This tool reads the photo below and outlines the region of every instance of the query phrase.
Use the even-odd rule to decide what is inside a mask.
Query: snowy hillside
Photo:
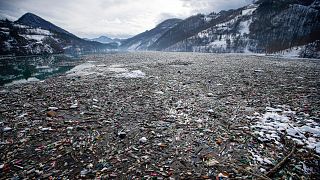
[[[137,35],[133,37],[123,41],[121,46],[120,47],[121,49],[134,50],[146,50],[155,42],[165,33],[172,28],[182,21],[183,20],[177,19],[169,19],[161,23],[153,29]]]
[[[58,47],[54,47],[54,45],[58,45],[59,40],[53,37],[53,35],[50,31],[39,28],[35,28],[28,26],[14,23],[7,21],[0,21],[0,26],[1,50],[0,49],[1,54],[10,54],[10,52],[21,54],[40,54],[45,53],[50,54],[55,53],[59,53],[63,51],[63,49]]]
[[[249,28],[252,22],[252,16],[253,12],[257,9],[258,5],[253,4],[246,7],[241,10],[234,13],[235,15],[233,19],[220,23],[216,24],[207,29],[202,31],[191,37],[177,43],[165,49],[167,51],[183,51],[206,52],[244,52],[248,51],[247,47],[249,40],[250,29]]]
[[[320,39],[320,21],[319,4],[317,0],[310,4],[301,4],[289,3],[289,1],[280,1],[276,2],[270,1],[260,1],[256,4],[252,4],[234,11],[234,17],[230,20],[215,24],[208,28],[178,42],[168,47],[163,48],[162,50],[169,51],[183,51],[206,52],[232,52],[241,53],[245,52],[264,53],[273,53],[312,43]],[[314,50],[319,51],[319,43],[314,43]],[[298,54],[302,55],[304,53],[299,51]]]
[[[303,1],[291,0],[283,0],[279,1],[269,0],[259,0],[247,6],[234,10],[222,11],[218,13],[213,12],[207,15],[198,14],[182,20],[173,23],[167,28],[160,28],[164,23],[159,24],[156,28],[145,32],[124,41],[120,49],[129,50],[145,50],[168,51],[205,52],[230,53],[266,53],[266,54],[289,51],[299,46],[300,51],[296,53],[301,57],[311,57],[303,52],[308,47],[312,46],[313,53],[315,58],[320,50],[319,43],[314,43],[320,39],[320,4],[319,0],[307,0]]]
[[[7,20],[0,20],[0,55],[12,54],[21,55],[49,54],[68,52],[93,51],[104,51],[118,47],[117,44],[104,44],[97,42],[93,42],[84,40],[66,31],[43,19],[31,13],[27,13],[18,20],[19,21],[14,22]]]

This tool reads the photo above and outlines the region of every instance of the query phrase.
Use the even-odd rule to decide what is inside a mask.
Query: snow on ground
[[[251,18],[250,20],[245,21],[241,21],[240,24],[240,31],[239,31],[241,35],[248,34],[250,33],[249,27],[252,22]]]
[[[304,46],[300,46],[298,47],[294,47],[290,49],[285,50],[280,52],[275,53],[274,55],[288,58],[295,58],[299,57],[299,55],[301,51]]]
[[[216,28],[220,28],[218,30],[228,29],[228,27],[229,27],[237,21],[241,16],[236,16],[236,17],[226,22],[215,25]]]
[[[72,48],[72,45],[67,46],[63,47],[64,50],[71,48]],[[56,41],[58,41],[57,39]]]
[[[12,26],[17,27],[23,29],[27,28],[31,28],[28,26],[19,24],[15,24]]]
[[[242,15],[252,15],[252,13],[256,10],[258,6],[254,4],[250,5],[246,8],[248,9],[244,9],[242,12]]]
[[[253,129],[254,133],[258,135],[260,140],[265,141],[272,141],[276,144],[281,145],[280,141],[281,137],[285,136],[300,145],[303,145],[307,148],[316,150],[316,152],[320,154],[320,126],[317,122],[310,118],[308,114],[297,114],[288,107],[284,106],[279,106],[276,108],[267,107],[264,114],[255,113],[255,117],[247,117],[250,119],[254,119],[258,120],[251,128]]]
[[[0,30],[6,31],[9,32],[10,30],[10,29],[5,27],[1,27]]]
[[[41,29],[40,28],[36,28],[34,29],[27,29],[27,33],[30,34],[47,35],[51,35],[50,31]]]
[[[213,18],[212,16],[205,16],[204,19],[206,22],[210,22]]]
[[[37,69],[50,69],[51,67],[47,65],[43,66],[41,66],[37,65],[36,68]]]
[[[44,39],[44,38],[48,36],[42,35],[20,35],[27,39],[31,40],[35,40],[40,41]]]
[[[227,44],[225,39],[221,39],[220,41],[218,40],[215,41],[210,43],[209,46],[219,47],[224,48],[226,48]]]
[[[129,51],[135,50],[141,45],[141,41],[138,41],[138,42],[134,44],[129,47],[128,48]]]
[[[203,38],[208,38],[209,36],[208,30],[206,30],[199,32],[197,35],[198,37]]]

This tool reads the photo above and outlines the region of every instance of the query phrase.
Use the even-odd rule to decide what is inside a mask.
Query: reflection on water
[[[46,56],[39,56],[17,57],[12,57],[4,58],[0,59],[0,86],[8,84],[24,83],[26,82],[43,80],[51,76],[64,73],[74,67],[78,61],[79,57],[68,55],[48,55]]]

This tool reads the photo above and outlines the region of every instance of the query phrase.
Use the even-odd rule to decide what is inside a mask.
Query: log
[[[293,154],[295,152],[296,148],[296,144],[294,144],[294,146],[289,154],[284,158],[276,165],[266,174],[266,176],[271,177],[278,172],[278,171],[288,160]]]

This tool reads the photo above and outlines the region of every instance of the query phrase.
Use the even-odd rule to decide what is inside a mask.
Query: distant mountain
[[[118,45],[116,43],[104,44],[98,42],[88,41],[82,39],[51,23],[31,13],[27,13],[14,22],[7,20],[0,20],[0,55],[8,54],[25,55],[42,54],[63,53],[68,52],[68,53],[88,51],[106,51],[117,48]]]
[[[173,18],[175,19],[169,19],[161,23],[153,29],[149,30],[151,31],[146,31],[131,38],[127,39],[123,41],[120,47],[120,49],[134,50],[146,50],[155,42],[165,33],[183,20],[179,19]]]
[[[129,50],[148,50],[167,51],[210,52],[227,53],[234,52],[241,53],[245,52],[266,53],[291,52],[291,49],[300,50],[295,52],[301,57],[320,57],[320,0],[255,0],[253,4],[234,10],[223,11],[206,15],[199,14],[173,23],[169,27],[162,31],[158,26],[154,29],[140,34],[123,42],[122,48],[126,48]],[[154,33],[154,31],[160,32],[162,33]],[[313,55],[309,54],[314,51]]]
[[[90,39],[86,39],[84,40],[94,41],[106,44],[111,43],[116,43],[120,44],[121,40],[116,38],[114,39],[110,38],[106,36],[99,36],[101,37]]]

